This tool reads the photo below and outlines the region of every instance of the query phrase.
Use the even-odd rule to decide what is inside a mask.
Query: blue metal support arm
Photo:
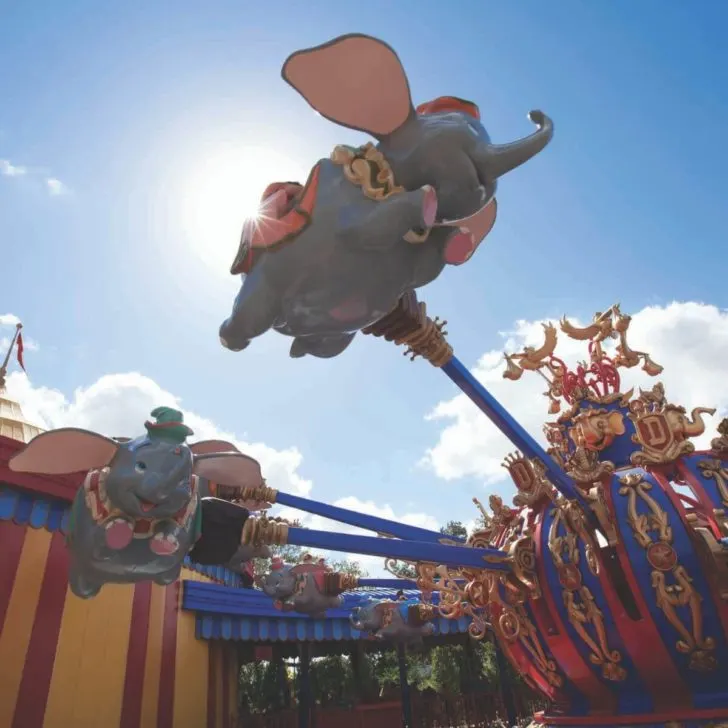
[[[276,503],[352,526],[401,539],[439,543],[443,538],[464,543],[463,539],[422,528],[408,525],[330,505],[298,496],[285,493],[277,492]]]
[[[401,559],[414,562],[430,562],[447,566],[509,571],[510,567],[507,554],[497,549],[491,548],[480,549],[463,546],[455,546],[419,541],[390,539],[289,527],[287,533],[287,544],[347,553],[361,554],[389,558]]]
[[[537,458],[543,462],[548,478],[557,490],[568,499],[576,501],[581,505],[590,521],[594,518],[592,512],[583,496],[579,493],[575,484],[539,444],[508,412],[488,391],[455,356],[441,368],[451,379],[469,398],[524,455],[530,458]]]

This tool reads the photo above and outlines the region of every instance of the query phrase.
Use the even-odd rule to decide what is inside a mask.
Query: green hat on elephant
[[[151,416],[157,421],[155,422],[145,421],[145,427],[151,439],[162,440],[176,444],[184,444],[187,437],[194,434],[192,430],[183,422],[183,414],[178,410],[167,407],[158,407],[151,412]]]

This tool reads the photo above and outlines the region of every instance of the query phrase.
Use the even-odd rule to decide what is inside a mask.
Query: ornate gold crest
[[[633,442],[641,446],[641,450],[631,454],[631,462],[636,466],[641,466],[674,462],[677,458],[695,451],[695,446],[688,438],[697,437],[705,432],[705,424],[702,418],[703,414],[715,414],[715,408],[694,408],[690,416],[686,414],[686,408],[667,403],[662,383],[657,383],[650,391],[640,390],[639,396],[629,404],[630,416],[635,428],[635,433],[632,437]]]
[[[554,489],[546,478],[544,465],[537,459],[528,459],[519,452],[515,452],[506,456],[502,466],[507,469],[518,491],[513,500],[514,505],[521,507],[531,507],[543,498],[553,498]]]

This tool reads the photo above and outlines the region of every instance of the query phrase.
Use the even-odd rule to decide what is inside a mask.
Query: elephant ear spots
[[[35,437],[25,448],[9,461],[9,468],[16,472],[26,472],[51,475],[81,472],[104,467],[110,463],[121,444],[112,439],[90,431],[74,428],[62,428],[43,433]]]
[[[497,212],[497,203],[495,198],[473,215],[456,222],[450,222],[449,224],[460,228],[460,231],[452,235],[445,245],[443,253],[446,263],[453,265],[460,265],[470,259],[475,251],[492,229],[495,223]]]
[[[282,78],[299,92],[314,110],[332,122],[380,137],[390,134],[403,125],[414,113],[407,76],[397,55],[386,43],[366,35],[353,34],[339,37],[325,44],[296,52],[287,58],[282,70]]]

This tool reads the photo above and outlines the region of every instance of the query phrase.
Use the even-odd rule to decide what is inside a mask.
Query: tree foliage
[[[284,562],[290,564],[298,563],[309,552],[314,559],[322,558],[320,554],[313,553],[299,546],[293,545],[287,545],[279,546],[270,546],[271,556],[280,558]],[[348,574],[362,578],[366,577],[367,573],[357,561],[345,559],[333,560],[327,558],[327,563],[333,570]],[[253,561],[256,574],[262,574],[266,572],[270,565],[269,559],[258,558]]]
[[[453,537],[466,539],[468,535],[467,530],[461,521],[449,521],[446,526],[442,527],[439,531],[443,534],[453,536]]]

